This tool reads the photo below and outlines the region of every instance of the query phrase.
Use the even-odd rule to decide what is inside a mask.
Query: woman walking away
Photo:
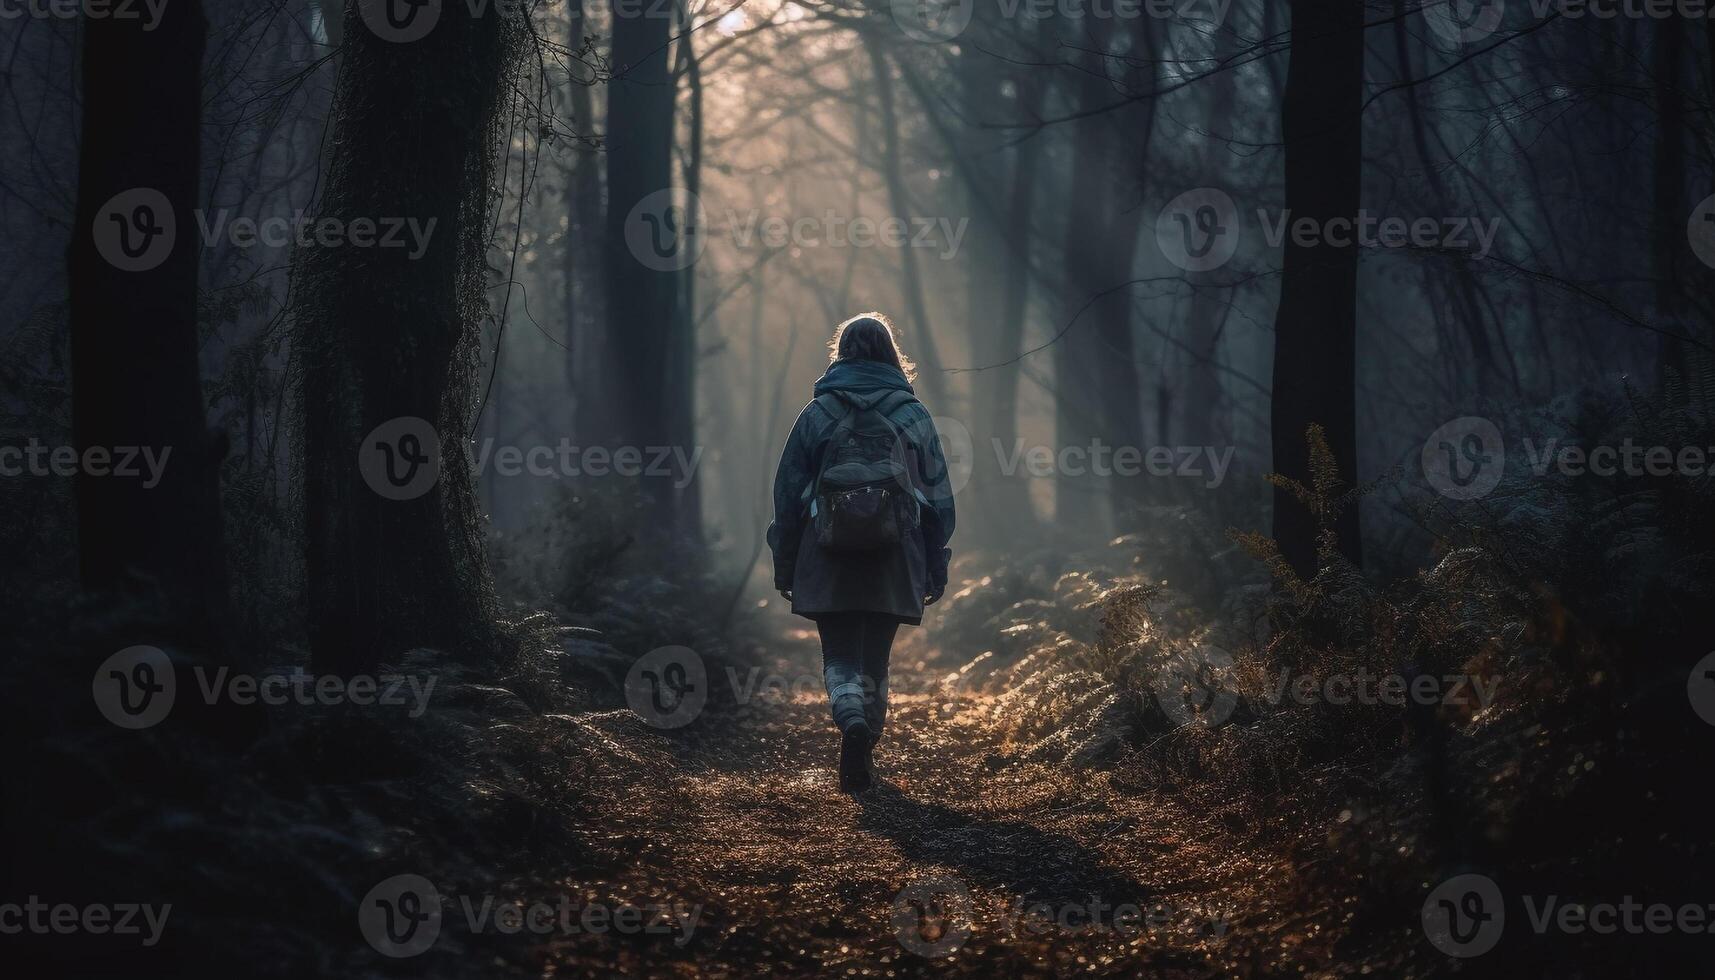
[[[782,453],[773,488],[774,519],[767,534],[775,565],[775,586],[790,603],[793,612],[816,621],[822,642],[824,677],[835,725],[841,733],[840,782],[842,791],[858,793],[871,786],[871,754],[885,722],[888,662],[899,624],[919,625],[925,610],[945,591],[950,551],[945,546],[954,529],[954,504],[934,421],[911,388],[914,367],[898,348],[889,319],[872,311],[841,323],[830,344],[830,366],[814,387],[814,398],[800,414]]]

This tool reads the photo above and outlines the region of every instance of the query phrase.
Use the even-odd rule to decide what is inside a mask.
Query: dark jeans
[[[843,732],[858,721],[866,721],[873,736],[879,736],[885,721],[887,678],[891,647],[899,626],[899,620],[891,615],[863,612],[831,612],[818,615],[817,623],[822,645],[825,683],[835,724]]]

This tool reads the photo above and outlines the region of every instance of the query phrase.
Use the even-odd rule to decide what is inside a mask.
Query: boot
[[[840,788],[842,792],[859,793],[869,789],[872,783],[871,768],[871,755],[874,739],[868,724],[859,720],[843,731],[840,758]]]

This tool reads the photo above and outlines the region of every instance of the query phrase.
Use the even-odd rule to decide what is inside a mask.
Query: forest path
[[[610,975],[616,965],[630,975],[906,976],[947,972],[1010,976],[1076,974],[1189,977],[1275,972],[1290,962],[1328,962],[1327,910],[1291,909],[1291,867],[1282,858],[1248,854],[1211,815],[1188,812],[1159,793],[1117,792],[1104,772],[1013,761],[989,723],[995,696],[933,694],[938,657],[895,656],[887,731],[876,753],[877,787],[855,798],[837,791],[837,738],[819,687],[814,631],[796,631],[777,654],[774,693],[759,693],[769,673],[710,668],[710,690],[751,685],[750,696],[703,713],[677,742],[676,764],[635,772],[614,816],[585,837],[606,877],[567,886],[588,902],[666,908],[654,933],[578,935],[542,951],[550,975]]]

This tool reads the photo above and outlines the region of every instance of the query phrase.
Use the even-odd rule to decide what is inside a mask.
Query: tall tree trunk
[[[1100,433],[1111,447],[1144,451],[1147,441],[1143,415],[1138,351],[1134,324],[1137,308],[1133,287],[1126,285],[1133,277],[1141,227],[1142,203],[1147,197],[1156,100],[1150,98],[1117,111],[1113,176],[1118,191],[1109,205],[1109,222],[1101,238],[1107,245],[1096,264],[1101,280],[1100,289],[1113,291],[1096,306],[1101,348],[1092,352],[1102,406]],[[1117,469],[1109,487],[1109,501],[1116,528],[1126,532],[1136,527],[1143,508],[1163,496],[1159,484],[1140,473],[1121,473]],[[1145,64],[1127,64],[1122,77],[1126,91],[1148,91],[1156,86],[1154,19],[1143,17],[1132,19],[1131,59]],[[1117,48],[1121,41],[1115,24],[1109,50]]]
[[[356,219],[410,218],[433,230],[419,256],[403,248],[301,248],[296,255],[303,463],[312,667],[320,673],[371,673],[380,659],[421,645],[475,651],[488,639],[492,596],[468,451],[475,393],[478,326],[487,309],[483,260],[490,232],[486,219],[499,130],[496,106],[505,84],[515,29],[495,7],[474,14],[463,4],[447,4],[427,36],[404,43],[381,39],[365,24],[355,3],[348,5],[329,162],[320,216],[349,223]],[[423,419],[434,431],[408,431],[407,418]]]
[[[1089,347],[1096,344],[1097,312],[1085,308],[1096,292],[1104,288],[1088,265],[1105,244],[1097,240],[1096,230],[1105,226],[1102,215],[1106,194],[1092,193],[1092,186],[1106,187],[1110,171],[1108,150],[1112,143],[1104,120],[1081,119],[1071,124],[1072,150],[1064,198],[1068,203],[1061,250],[1062,292],[1060,327],[1079,318],[1054,346],[1055,388],[1055,445],[1060,449],[1088,444],[1097,423],[1097,409],[1090,396],[1096,380],[1089,374]],[[1087,477],[1076,480],[1062,474],[1055,479],[1054,523],[1061,532],[1083,537],[1108,530],[1101,524]],[[1079,73],[1075,106],[1082,108],[1097,104],[1108,90],[1102,75],[1100,58],[1096,66]]]
[[[1426,295],[1448,295],[1454,307],[1453,319],[1463,330],[1470,348],[1471,362],[1464,370],[1456,371],[1459,377],[1474,377],[1477,391],[1493,390],[1506,383],[1506,375],[1491,343],[1478,294],[1477,278],[1461,268],[1454,268],[1450,274],[1436,275],[1440,267],[1426,263],[1421,267]],[[1408,114],[1407,123],[1417,157],[1422,166],[1435,214],[1452,214],[1454,205],[1428,143],[1429,124],[1422,111],[1419,88],[1413,86],[1400,93]],[[1412,18],[1408,16],[1407,0],[1394,0],[1395,19],[1392,29],[1399,75],[1403,78],[1412,77],[1413,63],[1410,46]],[[1518,376],[1515,366],[1511,373],[1512,385],[1516,393]]]
[[[1097,432],[1111,451],[1120,448],[1144,450],[1147,440],[1143,422],[1134,321],[1136,307],[1132,287],[1120,285],[1132,278],[1140,230],[1138,209],[1116,208],[1103,238],[1108,244],[1099,266],[1105,284],[1100,288],[1116,290],[1093,307],[1092,314],[1099,314],[1097,338],[1101,346],[1090,351],[1100,399],[1101,417]],[[1143,474],[1116,471],[1109,479],[1108,497],[1115,528],[1125,532],[1136,528],[1142,508],[1153,501],[1151,483]],[[1143,153],[1130,154],[1140,146],[1136,139],[1126,139],[1122,145],[1129,159],[1143,160]]]
[[[562,268],[564,292],[566,377],[572,393],[573,423],[569,430],[580,443],[588,443],[605,431],[599,381],[606,362],[602,354],[605,343],[598,309],[603,251],[592,237],[604,229],[600,165],[602,155],[591,145],[595,137],[591,84],[569,73],[567,91],[573,134],[571,168],[566,180],[567,226]],[[568,10],[567,48],[574,52],[582,52],[587,33],[584,0],[570,0]]]
[[[1068,213],[1063,246],[1064,322],[1077,321],[1055,346],[1056,382],[1056,437],[1060,450],[1094,450],[1098,440],[1110,450],[1117,445],[1142,446],[1141,417],[1132,331],[1134,299],[1124,284],[1130,277],[1138,233],[1137,214],[1115,204],[1121,151],[1143,153],[1148,133],[1131,131],[1139,119],[1126,113],[1119,133],[1110,119],[1096,118],[1074,122]],[[1088,473],[1062,473],[1056,483],[1055,525],[1085,535],[1108,532],[1132,510],[1141,479]],[[1075,104],[1086,109],[1112,101],[1116,96],[1107,74],[1107,59],[1098,53],[1079,75]],[[1124,166],[1142,165],[1128,158]],[[1104,192],[1092,192],[1092,182]]]
[[[1000,361],[1018,356],[1023,346],[1029,298],[1034,213],[1043,139],[1029,138],[1014,147],[1010,191],[1005,205],[1004,238],[1006,244],[1000,310],[994,347]],[[1013,453],[1018,439],[1018,395],[1019,365],[1011,364],[980,373],[978,388],[981,416],[989,420],[994,441],[1007,453]],[[1031,535],[1038,523],[1030,501],[1025,473],[995,474],[992,485],[985,489],[991,512],[1010,542]],[[1023,116],[1032,119],[1040,115],[1044,88],[1034,72],[1021,79],[1019,97]],[[976,453],[979,460],[995,456],[985,449]]]
[[[678,10],[681,21],[679,48],[686,78],[689,109],[687,150],[684,167],[685,186],[693,198],[701,193],[705,123],[702,67],[694,46],[696,36],[686,4],[681,0]],[[694,432],[697,402],[696,392],[701,356],[697,344],[699,317],[696,301],[696,265],[682,270],[683,284],[676,328],[684,338],[686,358],[681,382],[680,399],[675,405],[675,427],[687,433]],[[694,540],[702,540],[702,490],[700,481],[687,480],[679,505],[694,529]],[[710,334],[718,337],[721,328],[712,321],[718,310],[710,308]]]
[[[1232,445],[1233,435],[1229,404],[1219,372],[1221,337],[1232,303],[1231,291],[1219,285],[1232,276],[1230,270],[1187,272],[1186,279],[1192,288],[1185,328],[1185,368],[1178,382],[1179,419],[1169,419],[1170,408],[1159,409],[1159,442],[1196,446],[1226,447]],[[1223,71],[1199,83],[1209,91],[1206,118],[1215,121],[1215,128],[1234,129],[1235,71]],[[1226,165],[1231,154],[1217,146],[1213,134],[1207,138],[1197,161],[1200,180],[1209,185],[1226,188],[1233,171]],[[1192,481],[1176,481],[1179,499],[1188,499],[1218,518],[1220,496]],[[1233,36],[1224,30],[1215,32],[1213,54],[1219,65],[1236,53]],[[1173,392],[1163,391],[1163,399],[1171,405]]]
[[[920,368],[918,384],[929,399],[931,412],[952,413],[958,409],[949,402],[944,365],[930,320],[914,248],[899,248],[902,268],[903,289],[911,322],[905,328],[907,343],[914,343]],[[893,217],[909,220],[911,212],[909,197],[904,181],[899,143],[899,122],[895,104],[891,67],[878,41],[866,32],[864,39],[877,89],[882,131],[882,169]]]
[[[1672,17],[1653,22],[1653,65],[1656,130],[1653,165],[1652,272],[1655,282],[1654,296],[1655,318],[1670,334],[1684,331],[1681,255],[1685,252],[1685,221],[1690,210],[1685,193],[1686,120],[1685,116],[1684,25],[1682,18]],[[1685,378],[1686,352],[1679,338],[1664,334],[1659,339],[1657,358],[1658,376],[1676,375],[1682,382]]]
[[[682,223],[696,219],[669,211],[667,196],[671,193],[676,87],[669,65],[671,19],[615,8],[611,58],[616,74],[608,86],[607,163],[608,182],[607,257],[608,382],[603,397],[616,410],[609,436],[627,447],[675,446],[689,453],[694,441],[691,406],[694,340],[680,311],[680,271],[692,246],[683,233]],[[692,544],[701,533],[689,495],[672,480],[646,476],[639,481],[650,533]],[[632,242],[648,241],[642,256],[627,246],[627,225],[632,225]]]
[[[1001,118],[996,108],[1003,104],[995,56],[981,44],[961,45],[955,63],[959,88],[958,136],[963,145],[957,170],[968,230],[961,259],[965,275],[964,322],[973,359],[980,364],[1000,361],[1018,354],[1016,342],[1008,352],[1006,332],[1001,326],[1003,285],[994,278],[1002,273],[1013,244],[1005,238],[1000,200],[1005,150],[992,124]],[[1019,515],[1001,513],[1001,492],[1024,486],[1017,473],[1007,477],[993,452],[975,452],[972,485],[980,488],[960,515],[961,525],[968,526],[967,539],[989,538],[1012,529]],[[973,403],[978,409],[968,421],[975,446],[1010,445],[1012,436],[1002,430],[1015,428],[1010,415],[1002,418],[997,408],[1004,396],[998,389],[1017,375],[1013,370],[979,372],[971,378]],[[986,38],[990,7],[980,4],[974,8],[975,19],[965,33]]]
[[[82,62],[83,110],[76,229],[68,254],[74,440],[81,454],[143,446],[164,461],[157,486],[124,476],[79,474],[75,486],[80,566],[84,587],[93,594],[157,591],[162,640],[204,644],[216,638],[226,600],[217,473],[223,446],[208,430],[198,364],[197,290],[199,253],[197,217],[200,137],[200,65],[207,27],[199,1],[168,4],[146,31],[141,19],[85,18]]]
[[[1275,328],[1271,407],[1273,470],[1310,486],[1306,432],[1311,425],[1321,425],[1337,463],[1340,478],[1348,487],[1356,484],[1355,380],[1357,249],[1350,243],[1334,247],[1321,240],[1302,244],[1293,237],[1285,244],[1281,288]],[[1331,219],[1355,220],[1360,203],[1361,159],[1361,103],[1364,68],[1364,5],[1323,0],[1295,0],[1292,6],[1291,53],[1283,104],[1286,207],[1295,223],[1308,218],[1324,230]],[[1273,495],[1274,536],[1285,559],[1303,575],[1315,570],[1318,526],[1314,515],[1287,491],[1277,487]],[[1355,564],[1361,562],[1358,513],[1354,503],[1339,516],[1335,525],[1342,553]]]

